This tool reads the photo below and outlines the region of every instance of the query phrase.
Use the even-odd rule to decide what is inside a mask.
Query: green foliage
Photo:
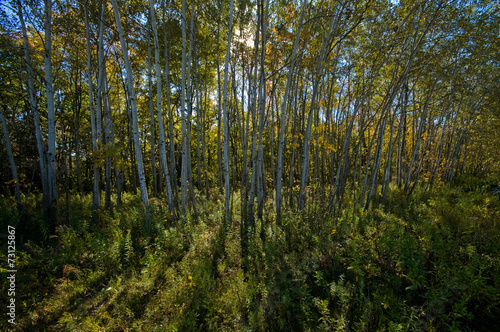
[[[91,205],[91,197],[73,195],[70,208],[73,212],[69,225],[58,226],[55,234],[30,240],[18,247],[17,324],[22,330],[110,331],[136,330],[141,331],[260,331],[269,330],[354,331],[465,330],[489,331],[497,327],[500,310],[500,229],[500,200],[480,190],[466,193],[459,189],[440,188],[432,192],[418,186],[410,199],[396,188],[390,188],[385,207],[364,211],[352,206],[342,210],[338,217],[319,217],[320,208],[311,204],[302,215],[284,210],[282,228],[276,224],[271,205],[266,204],[263,225],[259,222],[249,242],[248,257],[243,260],[240,244],[239,221],[236,216],[228,229],[219,228],[223,224],[222,205],[214,200],[200,202],[197,222],[190,216],[179,220],[175,227],[170,223],[166,202],[151,199],[151,233],[144,232],[144,214],[139,197],[125,194],[123,206],[115,206],[112,212],[100,211],[98,222],[93,224],[87,207]],[[1,217],[2,224],[16,223],[20,217],[7,198],[1,198],[0,203],[5,212]],[[37,206],[27,204],[23,217],[43,222],[35,212]],[[259,235],[263,226],[265,237]],[[33,231],[42,234],[41,227]],[[2,260],[7,251],[2,248]]]

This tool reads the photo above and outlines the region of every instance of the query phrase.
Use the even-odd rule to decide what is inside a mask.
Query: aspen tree
[[[91,54],[90,41],[90,30],[88,17],[88,13],[87,4],[84,7],[85,13],[86,33],[87,61],[87,69],[89,96],[89,104],[91,120],[92,148],[94,152],[97,151],[98,145],[96,124],[96,120],[94,108],[94,103],[93,98],[94,98],[92,74]],[[94,220],[96,216],[95,210],[96,212],[99,208],[99,198],[100,194],[99,183],[99,170],[97,166],[95,159],[93,165],[93,202],[92,207],[93,215]],[[101,11],[104,8],[103,5]]]
[[[149,229],[149,203],[144,171],[140,140],[139,136],[138,119],[138,115],[135,91],[133,84],[133,74],[129,59],[128,50],[128,46],[125,39],[119,14],[117,2],[116,0],[111,0],[112,2],[115,19],[120,41],[124,61],[127,74],[127,83],[132,116],[133,134],[134,145],[137,162],[137,167],[142,200],[146,210],[146,228]]]
[[[224,133],[224,170],[225,192],[225,214],[226,226],[228,226],[230,221],[230,179],[229,156],[229,130],[228,107],[228,83],[229,63],[231,52],[231,46],[233,23],[233,15],[234,7],[233,0],[230,0],[229,24],[228,33],[228,41],[225,61],[224,70],[224,79],[223,102],[223,111]]]
[[[187,40],[186,25],[187,21],[186,14],[186,6],[187,8],[186,0],[182,0],[182,55],[181,78],[181,121],[182,143],[181,189],[181,212],[184,216],[187,202],[187,176],[188,168],[187,164],[188,160],[187,152],[188,148],[187,144],[186,113],[185,105],[186,93],[186,44]]]
[[[160,65],[160,52],[156,21],[156,17],[154,5],[155,0],[149,0],[151,21],[154,44],[155,52],[155,67],[157,90],[157,106],[156,104],[159,129],[159,150],[161,166],[164,173],[164,178],[166,190],[167,200],[173,221],[175,218],[175,213],[172,195],[171,181],[167,162],[166,149],[166,138],[163,117],[161,110],[161,104],[162,100],[161,95],[161,89],[162,85]]]
[[[52,207],[58,207],[57,176],[56,147],[56,125],[55,110],[54,93],[52,67],[52,0],[45,0],[44,13],[44,29],[45,33],[44,46],[44,56],[43,54],[44,63],[45,81],[47,100],[48,137],[48,152],[47,156],[48,162],[48,183],[50,202]],[[52,214],[50,218],[54,217]]]
[[[287,76],[287,81],[281,109],[281,114],[280,129],[278,141],[277,169],[276,182],[276,213],[278,222],[280,222],[281,216],[281,187],[283,167],[284,134],[286,129],[286,117],[289,94],[292,82],[292,78],[294,70],[297,54],[298,44],[300,37],[300,33],[302,28],[307,0],[302,0],[302,6],[303,6],[300,20],[296,35]]]
[[[0,108],[0,122],[2,127],[3,135],[6,147],[7,158],[11,169],[12,179],[14,183],[15,197],[17,203],[19,204],[21,203],[20,192],[19,180],[16,166],[12,151],[11,141],[7,125],[3,114],[3,110]]]
[[[22,4],[21,0],[17,0],[18,12],[18,16],[20,21],[23,38],[23,44],[27,75],[28,99],[31,111],[33,115],[39,161],[41,180],[42,184],[43,206],[44,212],[47,217],[49,214],[50,200],[48,178],[46,148],[42,133],[39,112],[35,93],[33,69],[31,59],[29,52],[29,46],[27,33],[22,11]]]
[[[151,162],[152,178],[153,196],[157,196],[158,192],[157,178],[156,161],[156,153],[155,130],[155,122],[153,108],[153,93],[152,70],[152,59],[150,37],[150,32],[148,27],[147,32],[147,44],[148,56],[147,65],[148,87],[149,116],[150,124],[150,146]]]

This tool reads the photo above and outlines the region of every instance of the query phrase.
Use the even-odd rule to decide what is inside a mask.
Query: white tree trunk
[[[170,159],[171,181],[174,203],[175,204],[178,199],[177,196],[177,177],[175,157],[175,144],[174,139],[173,118],[173,114],[171,104],[170,76],[169,59],[168,44],[166,27],[166,23],[167,19],[165,17],[165,22],[163,22],[164,42],[165,71],[166,87],[167,107],[168,111],[169,131],[169,143]]]
[[[148,66],[147,70],[148,80],[148,90],[149,104],[150,126],[150,130],[151,162],[152,178],[153,196],[157,196],[158,191],[157,184],[156,158],[156,153],[155,130],[155,123],[153,107],[153,93],[152,70],[152,58],[150,40],[150,35],[148,30],[148,42],[147,40],[148,48],[148,61],[147,59]]]
[[[166,150],[166,142],[165,131],[162,112],[161,111],[161,104],[162,100],[161,96],[161,83],[160,56],[160,51],[157,31],[155,10],[154,5],[154,0],[149,0],[151,21],[155,52],[155,68],[157,88],[157,114],[159,129],[159,147],[160,159],[164,175],[167,199],[173,221],[175,218],[174,207],[173,203],[171,183],[167,161]]]
[[[263,139],[264,123],[266,100],[267,96],[266,89],[265,64],[265,58],[267,37],[267,25],[269,6],[269,0],[265,0],[265,7],[261,23],[262,23],[262,44],[260,64],[261,68],[260,73],[259,100],[260,104],[258,143],[257,160],[257,187],[258,217],[262,222],[264,199],[264,187],[265,183],[263,155]],[[264,233],[264,228],[262,224],[261,232],[262,236]]]
[[[133,129],[134,147],[136,155],[139,180],[142,200],[146,210],[147,227],[148,227],[149,217],[149,203],[147,190],[144,171],[142,154],[141,149],[141,145],[139,137],[138,119],[138,115],[135,90],[133,84],[133,74],[129,60],[128,49],[127,43],[126,43],[119,14],[118,7],[116,0],[111,0],[113,7],[114,14],[121,45],[125,66],[127,73],[127,80],[132,116]]]
[[[33,72],[30,55],[29,54],[29,47],[27,34],[22,12],[22,7],[21,0],[18,0],[17,3],[19,20],[20,20],[23,37],[23,45],[27,71],[28,87],[28,99],[30,103],[30,107],[33,115],[35,128],[35,132],[39,157],[39,162],[41,175],[43,199],[44,212],[47,216],[49,212],[50,199],[49,198],[48,181],[46,157],[45,144],[41,129],[40,118],[35,93],[33,77]]]
[[[182,142],[182,157],[181,180],[181,211],[182,215],[185,215],[185,210],[187,202],[187,171],[188,169],[187,164],[188,160],[187,153],[188,148],[187,143],[187,135],[185,115],[186,111],[185,109],[186,87],[186,61],[187,63],[186,54],[186,43],[187,39],[186,32],[186,6],[187,8],[186,0],[182,0],[182,55],[181,78],[181,120]]]
[[[90,35],[88,17],[88,13],[87,6],[84,7],[85,13],[86,32],[87,61],[87,70],[89,93],[89,105],[91,118],[91,122],[92,144],[93,151],[96,151],[98,146],[97,141],[96,121],[95,117],[93,97],[93,89],[91,57],[90,39]],[[92,209],[94,220],[95,218],[95,212],[99,207],[99,171],[96,164],[94,159],[93,168],[94,166],[93,199]]]
[[[281,189],[283,165],[284,136],[286,128],[286,113],[290,89],[292,82],[292,77],[294,70],[300,34],[302,28],[305,11],[306,0],[302,0],[302,11],[300,21],[297,30],[290,63],[288,70],[287,81],[281,109],[280,128],[278,143],[277,171],[276,182],[276,210],[278,223],[281,218]]]
[[[47,100],[48,122],[48,179],[50,203],[57,207],[58,203],[57,180],[56,149],[56,140],[55,109],[53,83],[52,68],[51,58],[52,48],[51,32],[52,22],[52,12],[51,8],[52,2],[51,0],[45,0],[45,9],[44,26],[45,32],[44,59],[45,79]]]
[[[233,26],[233,15],[234,7],[233,0],[230,0],[229,26],[228,31],[228,41],[224,69],[224,77],[223,100],[224,144],[224,168],[225,190],[225,203],[226,225],[229,225],[230,219],[230,181],[229,148],[229,130],[228,107],[228,79],[229,63],[231,51],[232,30]]]

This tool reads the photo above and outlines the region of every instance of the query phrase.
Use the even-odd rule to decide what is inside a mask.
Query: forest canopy
[[[498,3],[485,1],[368,1],[344,2],[326,1],[181,3],[173,1],[127,2],[83,1],[7,2],[2,8],[2,112],[9,143],[2,142],[3,157],[1,177],[3,194],[43,192],[47,214],[50,206],[59,206],[59,191],[95,192],[94,210],[99,207],[99,191],[105,190],[105,206],[111,204],[111,194],[140,190],[145,207],[149,196],[166,196],[173,215],[184,214],[187,206],[195,207],[194,189],[206,195],[216,187],[225,192],[227,210],[231,192],[240,191],[245,205],[252,207],[255,196],[261,212],[264,198],[274,194],[279,215],[282,203],[303,209],[308,197],[327,201],[330,208],[343,206],[345,188],[362,189],[356,199],[367,208],[375,196],[384,196],[391,181],[409,192],[419,183],[430,185],[451,181],[456,175],[498,173],[499,160],[498,147],[499,36]]]

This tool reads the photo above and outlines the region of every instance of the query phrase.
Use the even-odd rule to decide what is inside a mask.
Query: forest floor
[[[23,215],[19,214],[11,198],[0,197],[0,224],[3,233],[9,225],[16,227],[16,258],[17,270],[15,283],[16,325],[9,324],[4,313],[0,322],[0,330],[25,331],[342,331],[494,331],[500,324],[500,199],[479,187],[467,192],[457,186],[437,188],[431,191],[418,187],[409,199],[397,188],[391,188],[384,206],[376,204],[368,211],[348,207],[336,218],[320,215],[318,206],[310,205],[303,213],[285,212],[281,227],[276,223],[272,203],[268,201],[264,209],[263,226],[259,221],[249,244],[247,258],[242,258],[239,211],[235,211],[232,222],[226,231],[222,226],[223,198],[213,192],[210,200],[198,200],[198,217],[189,214],[171,226],[165,199],[151,199],[151,231],[144,230],[144,210],[139,196],[126,194],[121,205],[109,211],[100,210],[98,223],[91,222],[91,195],[71,194],[68,206],[62,205],[60,224],[52,235],[41,216],[40,196],[25,197]],[[10,290],[5,267],[2,271],[2,299]],[[3,240],[0,255],[3,269],[7,261],[7,246]],[[235,195],[234,210],[240,206]]]

